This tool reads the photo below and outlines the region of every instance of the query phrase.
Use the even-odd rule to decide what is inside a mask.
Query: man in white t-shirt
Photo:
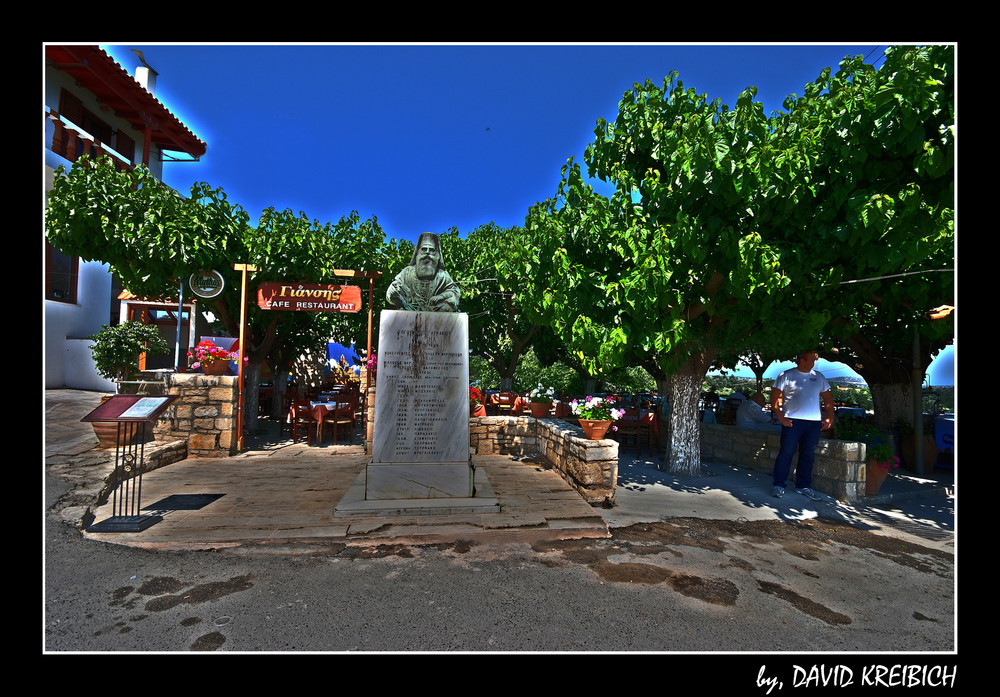
[[[771,394],[772,412],[782,427],[779,453],[775,461],[773,472],[773,496],[782,497],[794,454],[798,452],[795,481],[799,493],[813,500],[820,500],[811,487],[812,471],[815,458],[815,451],[821,431],[832,427],[834,410],[830,386],[825,377],[813,368],[819,353],[811,349],[798,355],[795,367],[782,372],[775,381]],[[820,399],[823,403],[823,413],[820,407]]]

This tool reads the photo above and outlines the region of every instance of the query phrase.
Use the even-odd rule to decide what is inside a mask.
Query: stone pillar
[[[167,394],[180,396],[157,425],[158,432],[165,429],[167,437],[187,439],[189,457],[225,457],[238,453],[237,414],[238,405],[237,384],[238,378],[234,376],[209,376],[199,373],[172,373],[165,376]]]
[[[468,315],[459,313],[384,310],[380,316],[378,390],[375,399],[375,431],[372,444],[372,458],[367,470],[366,499],[470,498],[474,491],[474,474],[470,457],[468,390]]]

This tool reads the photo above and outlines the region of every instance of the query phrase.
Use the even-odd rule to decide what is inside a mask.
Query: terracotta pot
[[[595,420],[579,419],[580,425],[587,439],[594,440],[602,440],[612,424],[612,420]]]
[[[99,441],[98,448],[103,449],[115,448],[118,444],[118,430],[119,426],[117,422],[96,422],[90,422],[95,435]],[[132,438],[122,444],[123,446],[152,441],[153,437],[152,424],[145,423],[140,427],[132,427]],[[107,396],[100,399],[102,404],[111,397]],[[128,427],[123,425],[122,434],[127,433]]]
[[[870,459],[866,466],[866,495],[872,495],[877,494],[887,478],[889,470],[885,467]]]
[[[208,361],[201,364],[202,371],[207,375],[219,376],[225,374],[230,362],[226,360],[218,360],[216,361]]]
[[[539,418],[548,416],[550,407],[551,405],[547,403],[541,403],[529,402],[529,407],[534,417]]]

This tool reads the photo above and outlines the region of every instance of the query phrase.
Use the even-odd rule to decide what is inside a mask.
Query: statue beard
[[[418,279],[425,280],[429,280],[435,277],[437,270],[437,265],[435,260],[427,257],[418,260],[415,270]]]

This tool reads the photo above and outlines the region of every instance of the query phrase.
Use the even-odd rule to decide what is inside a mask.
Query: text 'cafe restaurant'
[[[263,283],[258,287],[258,306],[265,310],[346,312],[351,313],[358,312],[361,308],[361,288],[356,286],[308,285],[301,284]]]

